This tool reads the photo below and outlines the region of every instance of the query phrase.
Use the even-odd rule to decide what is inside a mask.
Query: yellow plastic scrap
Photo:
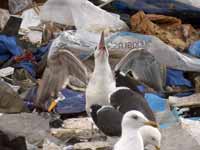
[[[53,100],[48,108],[48,112],[50,112],[56,107],[58,102],[55,100]]]

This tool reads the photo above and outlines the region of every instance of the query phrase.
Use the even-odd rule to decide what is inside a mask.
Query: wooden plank
[[[194,94],[190,96],[180,98],[176,97],[170,96],[168,100],[170,105],[178,107],[193,107],[200,106],[200,93],[196,94]]]

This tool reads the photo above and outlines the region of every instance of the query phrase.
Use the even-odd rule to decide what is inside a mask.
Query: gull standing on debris
[[[121,112],[115,109],[111,106],[105,106],[101,107],[100,105],[92,105],[91,108],[91,116],[93,120],[96,125],[105,135],[115,138],[117,138],[121,136],[121,126],[123,115]],[[148,145],[152,145],[153,146],[158,150],[160,149],[161,135],[160,131],[156,128],[149,126],[144,126],[139,129],[140,132],[144,143],[144,147]],[[148,122],[150,123],[156,126],[156,123],[151,121]]]
[[[102,33],[99,44],[97,48],[94,53],[95,60],[95,65],[94,70],[90,79],[88,85],[86,89],[86,110],[89,116],[90,114],[90,107],[94,104],[104,105],[108,105],[109,104],[108,97],[109,93],[110,93],[116,89],[116,85],[112,70],[111,69],[109,62],[109,53],[106,47],[105,48],[104,33],[103,31]]]
[[[108,50],[105,45],[104,36],[104,32],[102,32],[99,44],[94,54],[95,60],[95,65],[93,73],[91,78],[86,89],[86,110],[89,116],[90,114],[91,116],[90,110],[91,106],[96,104],[102,106],[109,105],[113,105],[116,109],[119,108],[121,112],[124,113],[131,110],[137,110],[141,112],[150,120],[155,121],[155,117],[152,111],[148,105],[148,104],[142,95],[139,94],[126,87],[116,87],[116,81],[109,62],[109,54]],[[124,59],[123,62],[121,62],[119,66],[123,65],[127,62]],[[129,63],[130,59],[130,58],[126,56],[128,58],[127,60]],[[129,56],[133,53],[129,52]],[[121,107],[117,107],[119,106],[117,105],[121,105]]]
[[[126,113],[123,117],[121,125],[122,127],[122,134],[118,142],[115,144],[114,149],[115,150],[144,150],[144,145],[143,141],[142,136],[139,130],[140,128],[146,125],[150,125],[156,127],[157,127],[157,124],[153,122],[148,120],[141,112],[132,110]]]

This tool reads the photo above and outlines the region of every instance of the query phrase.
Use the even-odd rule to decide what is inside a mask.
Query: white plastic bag
[[[59,49],[64,48],[62,49],[67,49],[72,51],[78,55],[79,55],[80,58],[83,59],[87,58],[91,52],[95,49],[96,45],[97,45],[96,40],[94,41],[90,41],[87,39],[83,40],[85,39],[80,38],[80,37],[84,36],[79,33],[76,33],[78,32],[71,30],[67,30],[69,31],[62,32],[53,42],[50,48],[48,56],[50,56],[54,53]]]
[[[42,7],[40,12],[40,16],[41,20],[46,21],[50,21],[62,24],[70,25],[74,25],[74,22],[72,16],[71,10],[68,4],[68,0],[48,0]]]
[[[111,38],[107,40],[109,50],[113,50],[117,51],[126,52],[132,49],[137,48],[146,48],[155,58],[160,64],[163,64],[169,67],[185,71],[191,71],[200,72],[200,59],[195,58],[191,56],[178,52],[177,50],[170,46],[166,44],[158,38],[154,36],[146,35],[139,34],[130,32],[119,32],[110,37]]]
[[[109,13],[102,9],[96,6],[87,0],[61,0],[57,1],[53,0],[48,0],[44,5],[41,11],[40,15],[42,20],[47,21],[51,21],[63,24],[70,25],[75,25],[78,30],[88,31],[93,32],[101,32],[106,30],[107,32],[111,31],[115,32],[116,31],[127,30],[128,26],[121,20],[119,15]]]
[[[21,18],[22,16],[23,20],[20,28],[22,29],[29,30],[29,27],[33,27],[37,26],[41,23],[39,15],[33,10],[35,9],[31,9],[27,10],[23,12]]]

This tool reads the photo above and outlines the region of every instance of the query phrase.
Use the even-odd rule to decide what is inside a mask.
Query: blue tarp
[[[145,95],[145,99],[146,99],[151,109],[155,112],[161,112],[166,110],[167,101],[161,97],[155,94],[150,93],[146,93]]]
[[[65,89],[61,91],[62,93],[66,98],[64,101],[59,102],[56,108],[56,112],[58,112],[60,114],[67,114],[80,113],[85,111],[85,94],[80,92],[72,91],[74,90]]]
[[[197,41],[192,44],[191,45],[188,50],[189,51],[187,52],[193,56],[200,57],[200,40],[198,41]]]
[[[13,67],[18,68],[22,68],[26,70],[29,74],[31,74],[32,77],[35,77],[36,76],[36,72],[35,69],[36,71],[36,66],[32,63],[27,61],[23,61],[19,63],[13,66]]]
[[[80,113],[85,111],[85,94],[81,92],[77,92],[69,89],[64,89],[60,92],[66,97],[63,101],[59,102],[55,110],[57,113],[62,114],[69,114]],[[35,109],[34,108],[33,103],[34,99],[36,99],[37,91],[37,87],[33,87],[28,93],[24,101],[25,105],[31,110]]]
[[[19,56],[23,54],[23,49],[22,51],[21,47],[18,46],[16,42],[16,38],[12,36],[0,35],[0,61],[4,62],[5,61],[6,61],[12,57],[13,56]]]
[[[167,72],[167,74],[166,85],[173,86],[183,86],[192,87],[192,83],[188,80],[184,78],[184,72],[179,70],[173,69],[169,69],[168,67]]]
[[[143,10],[148,13],[161,13],[168,14],[177,12],[181,12],[186,11],[183,13],[190,13],[188,12],[194,13],[198,13],[200,12],[200,8],[196,7],[196,1],[192,0],[188,1],[190,0],[118,0],[112,3],[117,8],[121,10],[128,10],[126,9],[135,10]]]
[[[20,56],[24,54],[23,50],[22,49],[18,44],[17,46],[16,38],[13,36],[0,35],[0,60],[1,62],[5,62],[12,58],[16,56]],[[28,61],[23,61],[21,62],[16,64],[12,67],[19,68],[24,68],[26,70],[34,77],[36,76],[36,67],[32,62]],[[35,53],[33,55],[35,56],[36,60],[36,61],[40,61],[43,55],[48,52],[49,48],[51,44],[52,43],[50,43],[45,46],[37,49]]]
[[[187,23],[194,24],[199,27],[200,25],[200,15],[199,17],[200,10],[199,1],[197,0],[117,0],[112,3],[113,7],[117,9],[119,11],[117,12],[126,13],[133,15],[135,12],[143,10],[142,11],[146,12],[144,13],[160,14],[177,17],[181,19],[185,22]]]
[[[41,61],[43,55],[47,53],[48,53],[49,49],[51,46],[52,42],[49,42],[48,44],[37,49],[36,52],[33,53],[33,55],[34,55],[37,62],[40,61]]]

